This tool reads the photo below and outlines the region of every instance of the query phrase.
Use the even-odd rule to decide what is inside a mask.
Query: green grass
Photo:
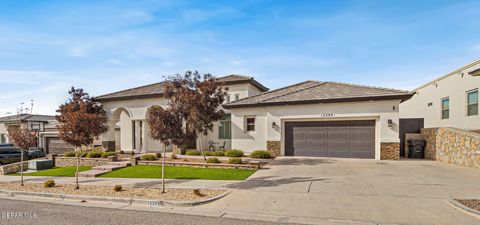
[[[165,179],[192,179],[215,180],[244,180],[254,173],[256,170],[234,169],[210,168],[179,167],[165,166]],[[102,177],[127,178],[161,178],[161,166],[141,165],[137,165],[110,172],[99,176]]]
[[[51,169],[43,170],[35,172],[29,173],[24,173],[24,176],[48,176],[67,177],[73,177],[75,176],[76,166],[69,166],[67,167],[55,167]],[[80,172],[89,170],[92,168],[89,166],[80,166],[79,170]],[[8,174],[11,175],[16,176],[20,176],[20,173],[17,173],[13,174]]]

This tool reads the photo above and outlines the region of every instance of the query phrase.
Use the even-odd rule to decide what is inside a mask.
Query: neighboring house
[[[331,82],[309,81],[267,92],[266,88],[251,77],[232,75],[220,78],[229,89],[230,103],[224,104],[227,114],[222,121],[216,122],[214,131],[204,139],[203,148],[208,147],[208,142],[226,143],[226,148],[239,149],[249,153],[255,150],[269,150],[273,155],[320,156],[385,159],[399,159],[399,103],[412,97],[410,92],[390,89]],[[110,129],[103,137],[105,145],[118,150],[146,152],[151,151],[161,151],[161,144],[149,138],[146,117],[148,108],[153,105],[167,106],[167,101],[163,96],[162,82],[96,97],[103,103],[109,117]]]
[[[423,122],[422,127],[428,128],[437,127],[451,127],[473,131],[480,131],[479,103],[480,71],[480,59],[473,62],[439,78],[421,86],[413,91],[416,92],[411,99],[401,104],[400,117],[405,120],[409,119],[413,121],[416,119]]]
[[[109,119],[109,131],[103,135],[102,140],[105,146],[109,149],[140,152],[149,152],[162,151],[162,144],[150,138],[148,125],[146,122],[147,111],[149,107],[156,105],[167,107],[167,99],[163,97],[163,82],[153,84],[121,91],[109,94],[98,96],[97,99],[103,103],[104,108],[107,112]],[[236,75],[229,75],[229,76],[218,78],[219,81],[224,83],[228,90],[228,95],[226,102],[237,100],[258,94],[267,91],[268,89],[251,77]],[[230,118],[227,113],[223,119],[215,123],[215,130],[204,139],[203,144],[204,149],[208,149],[209,145],[208,142],[212,141],[221,146],[225,144],[225,148],[231,148],[231,139]],[[200,143],[193,141],[190,148],[199,148]]]
[[[0,143],[9,143],[8,133],[10,130],[27,129],[37,132],[37,135],[42,132],[44,132],[47,127],[52,123],[56,122],[55,116],[42,115],[24,114],[16,115],[2,117],[0,119]]]

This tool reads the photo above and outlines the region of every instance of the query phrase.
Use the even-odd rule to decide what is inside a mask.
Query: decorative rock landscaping
[[[54,193],[74,195],[85,195],[110,197],[127,198],[149,199],[177,201],[192,201],[208,199],[218,196],[226,192],[226,190],[210,189],[206,189],[200,190],[200,195],[194,193],[194,189],[167,189],[166,193],[162,194],[161,189],[155,188],[136,188],[124,186],[121,191],[115,191],[113,186],[80,185],[80,189],[76,190],[75,185],[65,184],[58,184],[53,187],[46,188],[42,183],[26,183],[23,187],[17,182],[0,182],[0,189],[3,190],[22,191],[40,193]]]

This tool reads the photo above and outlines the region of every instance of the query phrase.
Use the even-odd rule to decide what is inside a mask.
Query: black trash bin
[[[425,141],[421,139],[410,139],[412,140],[408,140],[409,154],[409,158],[419,159],[423,159],[424,158],[425,146]]]

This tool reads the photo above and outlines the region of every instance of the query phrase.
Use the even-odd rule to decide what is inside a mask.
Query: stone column
[[[106,133],[102,134],[102,144],[106,151],[115,151],[115,124],[109,124],[108,130]]]

